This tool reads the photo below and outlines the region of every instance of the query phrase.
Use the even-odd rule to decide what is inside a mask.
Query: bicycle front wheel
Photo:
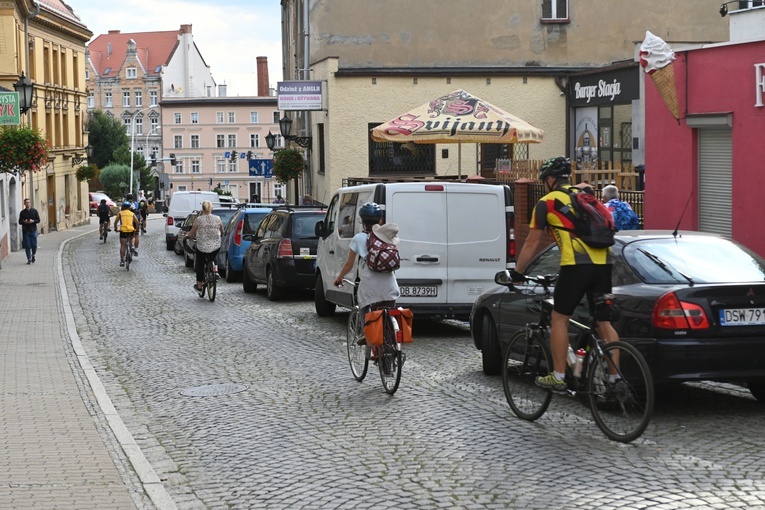
[[[393,327],[391,323],[395,318],[391,317],[386,313],[384,318],[383,333],[383,343],[379,349],[380,355],[378,361],[378,365],[383,386],[386,392],[391,395],[396,392],[400,384],[402,365],[402,353],[398,348]]]
[[[125,262],[126,270],[129,271],[130,266],[132,259],[132,253],[129,245],[126,249],[125,258]]]
[[[363,381],[367,373],[369,360],[367,356],[368,346],[365,344],[359,345],[358,341],[364,338],[363,330],[364,324],[364,319],[358,307],[354,307],[349,314],[347,328],[347,349],[348,357],[353,376],[359,382]]]
[[[208,298],[210,302],[214,302],[215,300],[217,290],[216,273],[213,269],[213,263],[209,262],[207,265],[206,278],[206,282]]]
[[[545,377],[552,369],[552,360],[549,348],[539,332],[525,329],[516,333],[511,339],[503,359],[502,372],[503,388],[508,403],[516,415],[523,419],[531,421],[538,419],[547,409],[553,396],[551,391],[540,387],[535,384],[536,377]]]
[[[595,354],[591,360],[587,378],[587,388],[591,411],[596,424],[609,439],[620,442],[627,443],[641,436],[647,427],[652,417],[655,396],[652,377],[645,359],[635,347],[625,342],[618,341],[606,344],[603,348],[604,357],[600,358]]]

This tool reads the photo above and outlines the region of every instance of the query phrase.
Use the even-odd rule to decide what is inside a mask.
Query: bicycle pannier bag
[[[384,322],[383,317],[383,310],[376,310],[366,314],[365,317],[364,334],[368,345],[373,346],[378,346],[383,344],[383,326]]]
[[[373,233],[369,233],[367,240],[367,253],[366,263],[370,270],[378,272],[391,272],[400,268],[400,257],[397,247],[382,240]]]
[[[402,338],[402,343],[411,343],[413,340],[412,334],[413,320],[413,312],[409,309],[399,308],[400,313],[397,317]]]
[[[573,229],[564,229],[572,232],[587,245],[593,248],[607,248],[614,244],[614,237],[616,230],[612,214],[606,207],[594,194],[584,191],[577,192],[568,188],[563,190],[570,196],[575,217]]]

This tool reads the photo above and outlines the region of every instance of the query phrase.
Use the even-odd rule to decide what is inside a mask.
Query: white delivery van
[[[385,221],[399,224],[401,267],[395,273],[402,293],[397,305],[412,309],[419,316],[467,320],[474,301],[486,289],[495,286],[494,276],[497,272],[514,266],[515,260],[513,196],[509,186],[466,183],[441,183],[429,181],[367,184],[339,189],[331,199],[325,218],[316,228],[319,239],[316,270],[315,307],[319,316],[333,315],[337,305],[349,308],[353,306],[353,286],[335,287],[332,282],[348,258],[350,239],[363,228],[357,211],[367,202],[375,202],[383,209]],[[358,269],[355,265],[345,278],[358,279]]]
[[[166,244],[167,250],[173,250],[180,225],[190,213],[201,209],[201,205],[203,201],[208,200],[212,202],[213,208],[220,207],[220,202],[218,193],[209,191],[176,191],[171,197],[167,212],[162,215],[166,217],[165,228]]]

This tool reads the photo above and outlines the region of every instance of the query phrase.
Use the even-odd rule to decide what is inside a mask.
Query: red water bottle
[[[582,347],[576,351],[576,361],[574,365],[573,371],[574,377],[579,378],[581,375],[583,363],[586,356],[586,351]]]

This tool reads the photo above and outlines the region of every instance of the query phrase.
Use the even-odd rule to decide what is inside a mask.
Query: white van
[[[315,293],[315,308],[319,316],[330,316],[337,306],[352,308],[352,286],[335,287],[332,282],[346,261],[352,237],[363,229],[358,211],[366,202],[375,202],[383,209],[385,221],[399,224],[401,268],[395,272],[402,295],[396,304],[412,309],[416,314],[440,318],[468,319],[473,303],[482,292],[494,285],[495,272],[514,267],[515,259],[513,197],[509,186],[466,183],[442,183],[430,182],[415,182],[366,184],[339,189],[332,198],[324,221],[317,225],[318,244]],[[358,273],[355,265],[345,278],[358,279]]]
[[[180,224],[185,220],[188,215],[194,211],[201,210],[201,205],[203,201],[208,200],[212,202],[213,207],[220,207],[219,195],[215,192],[205,191],[176,191],[171,197],[167,212],[162,215],[166,217],[165,227],[166,245],[167,250],[173,250]]]

